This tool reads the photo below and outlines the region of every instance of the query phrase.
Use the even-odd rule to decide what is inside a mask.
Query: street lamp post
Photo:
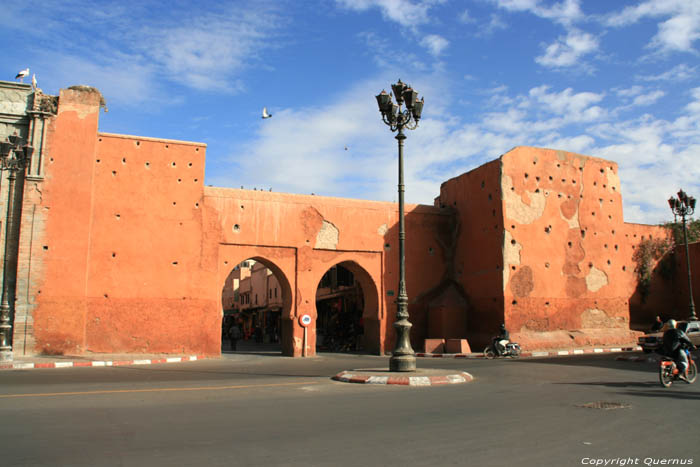
[[[672,197],[667,201],[675,216],[681,216],[683,225],[684,238],[686,255],[687,273],[689,297],[689,310],[690,314],[689,319],[693,320],[697,320],[697,316],[695,310],[695,306],[693,298],[690,261],[689,252],[687,231],[686,216],[691,216],[694,212],[696,201],[694,197],[687,195],[682,189],[678,193],[676,198]]]
[[[17,173],[25,168],[33,153],[34,148],[27,144],[21,146],[21,139],[16,133],[7,137],[6,141],[0,143],[0,171],[8,171],[8,182],[7,215],[5,223],[6,228],[3,267],[3,274],[2,297],[0,303],[0,361],[12,360],[11,332],[12,328],[10,317],[11,310],[10,301],[10,295],[13,294],[14,303],[14,290],[17,262],[18,239],[15,233],[14,213],[15,183]]]
[[[405,282],[405,254],[404,245],[405,239],[404,206],[403,148],[405,139],[404,128],[412,130],[416,128],[421,117],[424,101],[418,99],[418,93],[400,80],[392,85],[393,95],[397,103],[392,102],[392,95],[383,90],[376,98],[384,123],[388,125],[392,132],[399,131],[395,137],[398,142],[399,173],[398,192],[399,214],[399,290],[397,300],[397,309],[396,320],[394,324],[397,334],[396,344],[390,359],[390,371],[401,372],[412,372],[416,370],[416,358],[410,342],[410,329],[412,325],[408,320],[408,299]]]

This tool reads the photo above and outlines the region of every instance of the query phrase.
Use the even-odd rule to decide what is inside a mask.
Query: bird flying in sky
[[[29,68],[26,68],[26,69],[19,71],[16,76],[15,79],[20,79],[20,82],[23,82],[23,78],[29,75]]]
[[[272,114],[268,114],[267,109],[265,106],[262,111],[262,118],[265,119],[272,117]]]

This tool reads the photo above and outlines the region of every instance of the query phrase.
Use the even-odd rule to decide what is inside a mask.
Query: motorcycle
[[[508,342],[505,347],[500,356],[503,357],[511,357],[516,358],[520,356],[521,350],[520,345],[516,343],[512,342]],[[497,353],[494,347],[495,345],[495,341],[492,341],[492,343],[484,349],[483,353],[485,358],[492,359],[496,357]]]
[[[679,381],[680,372],[673,358],[665,356],[661,357],[659,369],[659,378],[662,385],[667,388],[671,386],[674,381]],[[688,367],[686,383],[691,384],[697,379],[697,367],[688,349],[683,349],[688,357]]]

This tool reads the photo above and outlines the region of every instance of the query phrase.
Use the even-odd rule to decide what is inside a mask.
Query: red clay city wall
[[[663,228],[624,223],[617,165],[610,161],[562,151],[524,147],[519,147],[502,156],[502,185],[505,231],[503,246],[504,263],[503,284],[505,323],[515,338],[528,348],[564,347],[577,345],[629,344],[636,340],[630,329],[631,300],[636,290],[635,266],[632,257],[637,238],[646,235],[667,235]]]
[[[216,249],[203,244],[201,213],[205,145],[97,133],[100,96],[98,92],[63,90],[61,94],[50,146],[51,159],[46,166],[44,205],[50,210],[46,227],[45,273],[34,316],[37,351],[48,353],[91,352],[152,352],[217,354],[219,350],[220,297],[210,296],[207,284],[216,279]]]
[[[443,183],[440,190],[440,196],[434,201],[438,205],[455,211],[455,221],[454,234],[450,241],[450,271],[459,291],[464,293],[466,304],[461,306],[455,304],[456,309],[463,309],[462,314],[466,315],[466,333],[461,336],[429,336],[436,337],[468,338],[470,345],[474,348],[483,348],[503,320],[503,292],[502,288],[503,266],[502,244],[504,232],[500,182],[501,160],[495,160]],[[463,326],[458,313],[453,313],[452,328]]]
[[[660,308],[660,314],[665,318],[673,318],[677,320],[687,320],[690,314],[690,298],[688,294],[688,273],[686,255],[685,244],[680,244],[676,246],[672,256],[674,267],[672,278],[675,293],[674,300],[670,300],[666,302],[664,307]],[[688,254],[690,258],[690,269],[692,285],[693,301],[696,315],[700,315],[700,243],[697,242],[688,244]]]
[[[328,269],[339,263],[353,272],[364,293],[365,349],[382,354],[393,349],[398,278],[398,206],[388,203],[203,186],[206,145],[97,132],[101,95],[90,87],[61,91],[57,116],[49,121],[41,196],[29,196],[43,214],[43,227],[35,240],[41,244],[40,255],[34,255],[29,279],[36,289],[32,317],[36,353],[143,352],[219,354],[221,342],[222,289],[233,268],[246,259],[258,260],[275,272],[283,294],[281,341],[284,355],[314,355],[316,338],[314,323],[307,329],[306,342],[297,318],[306,313],[316,320],[315,297],[319,282]],[[626,344],[635,340],[630,326],[650,320],[662,305],[674,301],[673,288],[659,279],[652,283],[652,295],[645,300],[640,299],[631,255],[644,236],[663,237],[667,232],[660,227],[624,223],[617,165],[611,161],[555,150],[519,146],[498,159],[442,184],[435,206],[406,206],[406,275],[413,348],[421,351],[425,338],[468,339],[472,348],[481,348],[504,321],[514,338],[529,349],[592,344]]]

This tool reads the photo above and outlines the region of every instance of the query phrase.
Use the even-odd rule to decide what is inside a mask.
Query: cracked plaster
[[[523,201],[523,195],[517,193],[511,189],[513,186],[512,178],[507,175],[503,175],[503,194],[505,213],[505,217],[521,224],[530,224],[542,216],[544,211],[546,202],[545,195],[542,191],[538,192],[532,192],[525,190],[522,194],[529,196],[530,203],[528,204]]]
[[[337,228],[331,223],[323,219],[323,223],[317,235],[316,239],[315,248],[320,249],[328,249],[333,250],[337,249],[337,245],[339,237],[339,232]]]

